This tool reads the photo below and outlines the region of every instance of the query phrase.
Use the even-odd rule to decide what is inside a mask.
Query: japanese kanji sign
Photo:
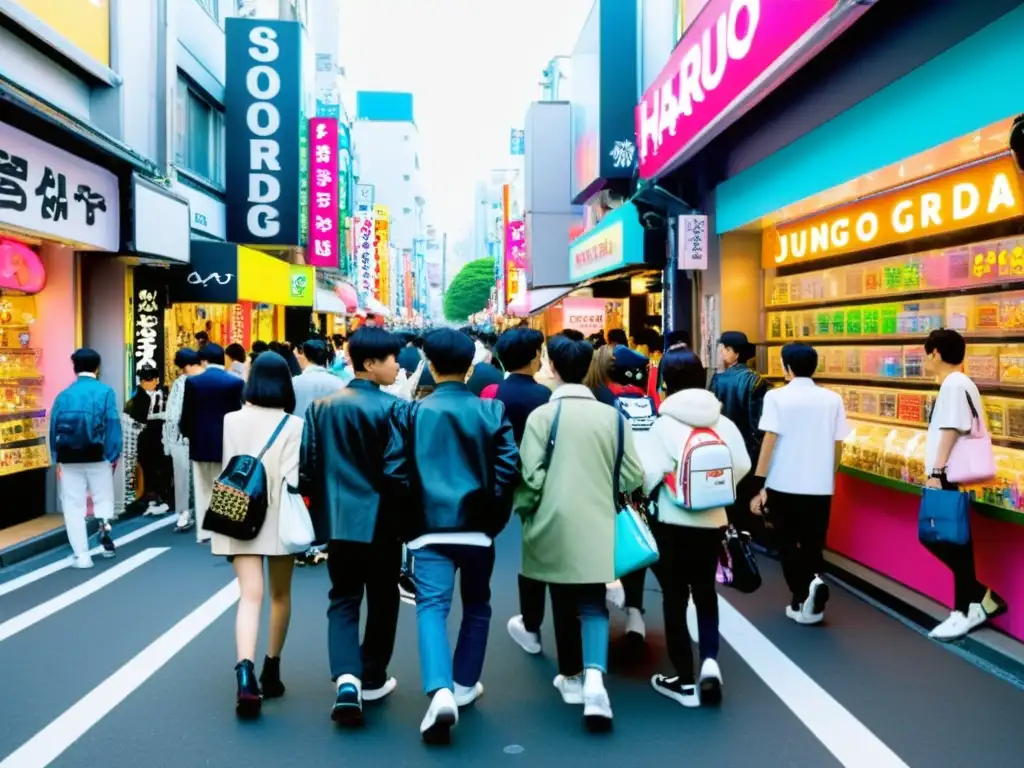
[[[323,117],[309,120],[309,135],[310,139],[309,168],[310,185],[309,190],[310,230],[307,263],[316,267],[339,268],[339,230],[338,141],[338,124],[336,119]]]
[[[355,237],[355,249],[356,285],[359,302],[362,307],[368,306],[368,300],[374,296],[376,285],[376,257],[374,215],[372,213],[354,218],[353,222]]]
[[[5,124],[0,123],[0,225],[6,224],[37,233],[46,238],[74,243],[80,247],[116,252],[120,248],[119,187],[117,177],[111,172]]]
[[[377,273],[374,297],[386,306],[390,306],[390,214],[388,206],[374,205],[375,242],[376,246],[376,267]]]
[[[140,267],[134,270],[133,289],[133,340],[134,370],[137,374],[145,366],[155,367],[160,373],[161,385],[164,378],[164,346],[165,342],[164,323],[164,309],[166,302],[166,270],[161,270],[150,267]]]

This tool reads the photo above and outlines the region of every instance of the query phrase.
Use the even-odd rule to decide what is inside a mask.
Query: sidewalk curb
[[[0,569],[9,567],[68,545],[67,533],[63,525],[52,530],[0,550]],[[111,521],[115,535],[120,523],[141,517],[141,510],[132,512],[127,511]],[[95,518],[91,517],[86,520],[87,534],[90,538],[98,532],[98,522]]]

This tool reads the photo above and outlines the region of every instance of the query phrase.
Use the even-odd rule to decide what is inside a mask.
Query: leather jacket
[[[744,364],[736,364],[726,370],[716,373],[712,378],[709,388],[722,404],[722,414],[734,422],[742,434],[751,460],[756,467],[764,434],[758,429],[762,413],[764,397],[770,386],[762,376]]]
[[[422,401],[406,404],[395,410],[392,441],[388,452],[387,473],[389,481],[403,497],[402,537],[408,541],[429,533],[483,533],[492,538],[502,531],[510,517],[513,490],[519,478],[518,453],[511,424],[500,401],[479,399],[464,383],[442,382]]]
[[[310,501],[310,511],[318,541],[336,540],[369,543],[380,537],[398,535],[395,507],[385,490],[384,462],[391,431],[392,410],[400,401],[369,381],[356,379],[330,396],[313,402],[306,411],[300,458],[300,490]]]

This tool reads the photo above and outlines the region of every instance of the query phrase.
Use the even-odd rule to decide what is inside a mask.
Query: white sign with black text
[[[226,207],[224,202],[180,182],[174,181],[171,186],[172,190],[189,201],[191,218],[190,223],[191,229],[221,240],[226,240]]]
[[[678,217],[677,246],[677,265],[679,270],[706,270],[708,266],[708,217],[704,215],[682,215]]]
[[[20,228],[50,239],[72,243],[84,248],[117,252],[121,248],[119,183],[117,177],[109,171],[8,125],[0,122],[0,224]]]

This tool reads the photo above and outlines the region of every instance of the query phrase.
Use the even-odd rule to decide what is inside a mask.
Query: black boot
[[[280,674],[280,658],[266,656],[264,662],[262,671],[259,680],[264,699],[277,698],[283,696],[285,692],[285,687],[281,681]]]
[[[247,659],[238,663],[235,667],[237,683],[236,712],[241,719],[250,719],[258,717],[260,713],[262,700],[259,686],[257,682],[253,661]]]

